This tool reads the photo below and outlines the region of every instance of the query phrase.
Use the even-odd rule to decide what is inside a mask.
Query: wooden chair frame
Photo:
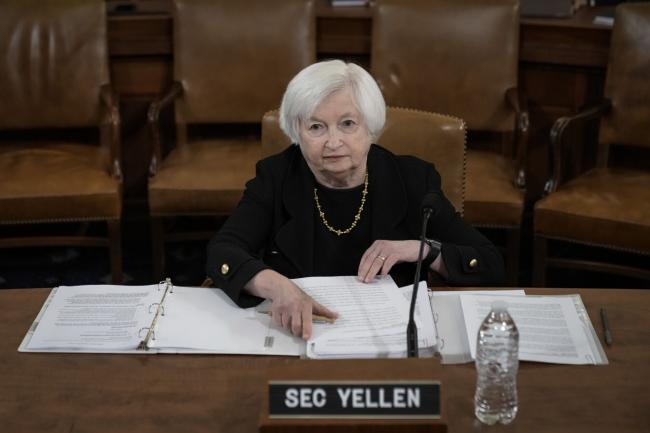
[[[573,269],[614,274],[650,281],[650,269],[644,269],[601,261],[572,258],[548,257],[548,241],[559,241],[622,250],[610,245],[588,244],[573,240],[550,237],[535,233],[534,238],[533,286],[544,287],[546,284],[546,270],[551,267]],[[564,170],[563,157],[565,150],[569,146],[567,138],[570,131],[588,121],[598,119],[608,114],[612,105],[608,99],[603,102],[585,109],[573,116],[559,118],[554,124],[550,133],[551,147],[552,175],[546,183],[544,189],[545,196],[555,192],[560,185],[566,181],[568,177]],[[609,144],[600,142],[597,151],[596,167],[603,168],[607,166],[609,150]],[[638,250],[632,253],[645,254]]]
[[[61,236],[49,236],[10,237],[0,238],[0,248],[20,248],[42,246],[70,246],[93,247],[105,247],[109,249],[111,276],[113,283],[121,283],[123,278],[121,227],[121,219],[106,220],[107,228],[107,237],[87,236],[83,234],[89,222],[95,220],[91,218],[86,220],[71,220],[67,221],[53,220],[21,221],[15,222],[20,224],[57,223],[72,223],[81,222],[82,226],[79,235]],[[118,182],[121,191],[123,180],[121,166],[120,126],[119,101],[118,94],[107,84],[100,87],[101,114],[99,127],[100,131],[100,145],[108,150],[108,159],[106,163],[106,169]],[[10,222],[3,222],[4,225]]]

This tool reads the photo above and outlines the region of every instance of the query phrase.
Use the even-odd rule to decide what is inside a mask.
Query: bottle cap
[[[497,311],[503,311],[507,310],[507,304],[506,302],[501,300],[496,300],[498,301],[493,301],[491,305],[492,310]]]

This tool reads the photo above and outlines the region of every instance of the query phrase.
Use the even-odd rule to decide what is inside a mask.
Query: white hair
[[[377,84],[371,75],[361,67],[353,63],[346,63],[340,60],[331,60],[313,64],[300,71],[289,83],[283,97],[280,109],[280,127],[293,143],[299,143],[299,131],[301,123],[310,118],[318,106],[330,95],[345,88],[350,88],[356,105],[364,121],[371,139],[375,141],[380,135],[385,123],[386,105],[382,94]]]

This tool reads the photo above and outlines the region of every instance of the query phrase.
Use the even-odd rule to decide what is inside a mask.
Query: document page
[[[508,296],[497,298],[506,302],[508,310],[518,328],[520,336],[519,349],[519,359],[521,360],[568,364],[599,364],[599,355],[592,351],[593,343],[588,335],[584,324],[579,317],[572,297],[564,296]],[[480,325],[490,310],[494,296],[482,295],[462,295],[460,299],[466,324],[467,336],[472,357],[476,356],[476,338]]]
[[[150,307],[160,300],[161,294],[156,285],[144,286],[135,286],[89,285],[87,286],[62,286],[52,290],[56,291],[40,320],[32,326],[33,334],[27,347],[28,350],[112,351],[135,350],[143,337],[142,332],[151,322],[156,309]]]
[[[304,351],[304,341],[276,326],[269,315],[256,313],[254,308],[243,309],[233,303],[221,289],[175,286],[173,292],[167,296],[165,303],[165,314],[158,321],[155,339],[150,347],[160,352],[185,353],[190,351],[194,353],[247,354],[272,355],[285,355],[300,356]]]
[[[525,295],[524,290],[499,290],[467,291],[433,291],[431,298],[431,306],[438,334],[438,349],[441,356],[443,364],[449,364],[466,363],[472,361],[463,312],[460,300],[460,294],[487,294],[500,296],[507,295]]]
[[[371,333],[384,329],[390,329],[401,323],[406,323],[403,312],[406,302],[398,288],[390,276],[377,279],[370,283],[359,282],[355,276],[344,276],[342,277],[314,277],[302,278],[293,280],[299,287],[318,302],[337,312],[339,317],[334,324],[318,324],[314,327],[313,338],[318,338],[322,333],[335,334],[356,332]]]
[[[294,280],[302,289],[317,301],[339,313],[339,317],[334,324],[314,324],[312,337],[307,343],[307,356],[313,358],[341,358],[352,357],[357,358],[403,356],[406,352],[406,328],[408,321],[409,302],[405,298],[402,292],[390,277],[380,278],[371,283],[360,282],[353,275],[344,277],[313,277]],[[421,341],[424,346],[435,346],[435,334],[423,332]],[[426,303],[426,291],[423,291],[424,298]]]

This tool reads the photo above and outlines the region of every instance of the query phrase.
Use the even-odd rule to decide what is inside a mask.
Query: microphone
[[[421,207],[423,215],[419,251],[415,274],[410,307],[409,318],[407,329],[407,356],[410,358],[418,358],[418,345],[417,328],[414,319],[414,313],[423,259],[423,253],[425,242],[426,231],[429,219],[439,207],[439,204],[442,199],[440,195],[434,192],[430,192],[424,196]],[[429,244],[430,248],[434,248],[434,246]],[[435,246],[439,249],[439,244]]]

